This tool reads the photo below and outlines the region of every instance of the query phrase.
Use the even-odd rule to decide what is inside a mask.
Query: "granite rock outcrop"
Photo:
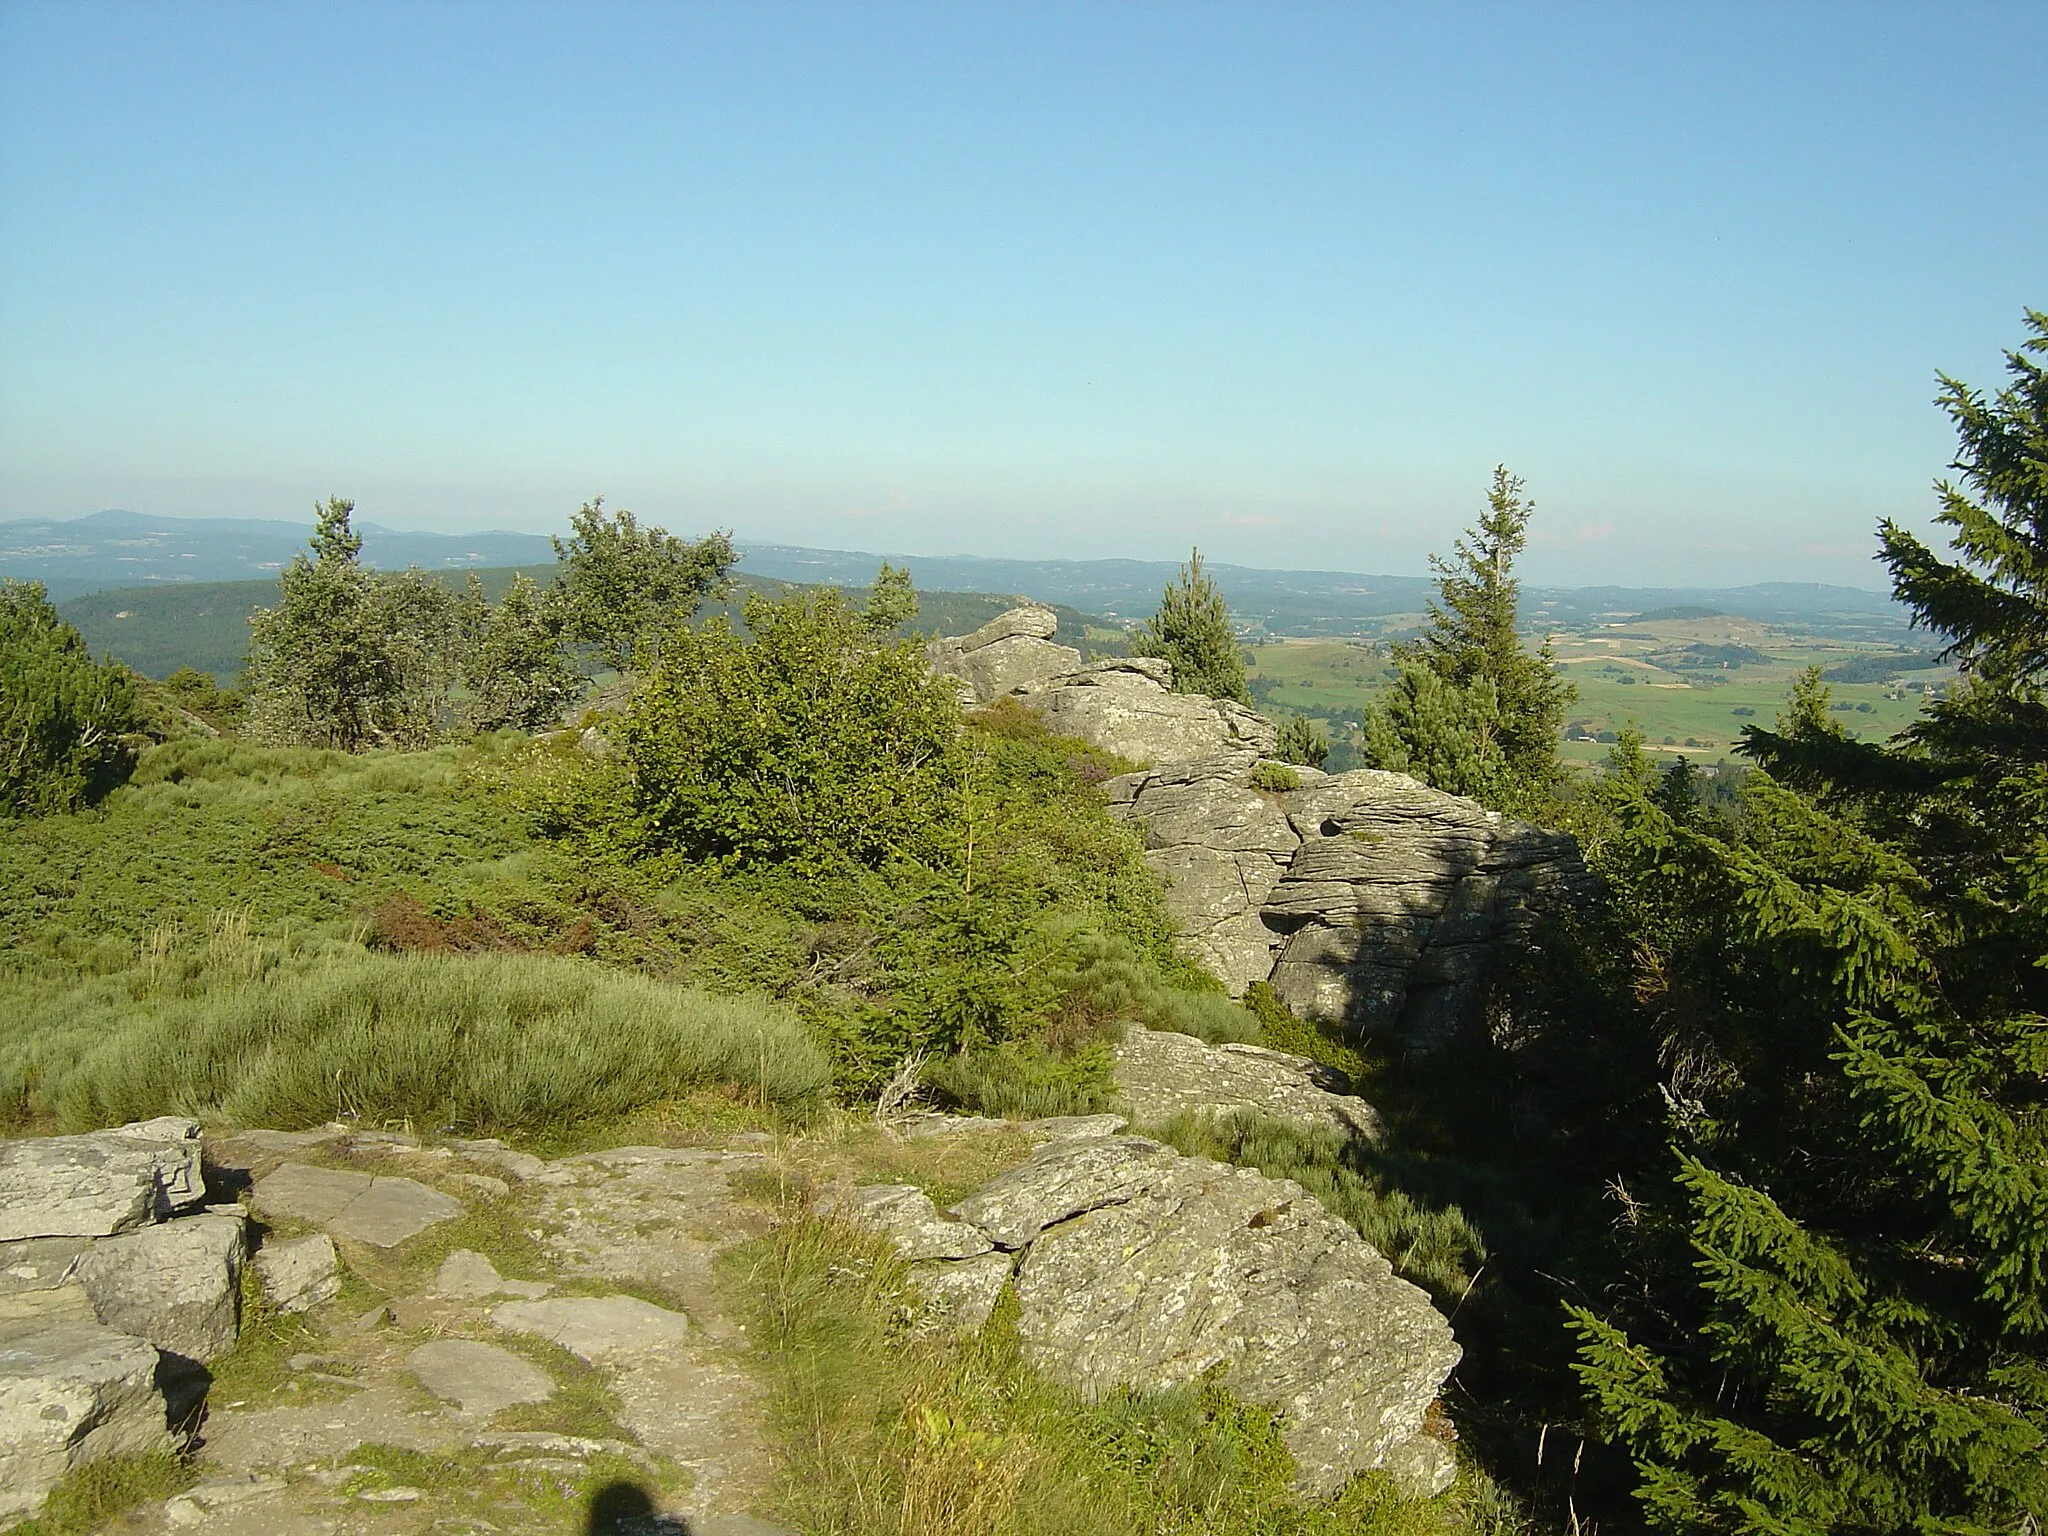
[[[1333,774],[1290,766],[1293,789],[1265,788],[1284,776],[1262,774],[1278,744],[1275,724],[1236,702],[1172,692],[1170,664],[1154,658],[1122,658],[1069,667],[1064,656],[1013,649],[1003,670],[976,673],[976,689],[1007,685],[1004,695],[1036,708],[1052,728],[1144,765],[1104,784],[1113,811],[1143,832],[1147,863],[1162,877],[1188,952],[1236,995],[1263,980],[1300,1016],[1359,1036],[1392,1034],[1411,1049],[1433,1049],[1479,1016],[1489,976],[1504,953],[1527,940],[1542,918],[1587,899],[1593,884],[1571,837],[1525,825],[1399,774],[1362,770]],[[1048,609],[1006,614],[965,640],[934,645],[934,665],[961,677],[966,655],[946,647],[1013,645]]]
[[[1033,1366],[1087,1396],[1181,1385],[1219,1367],[1233,1392],[1277,1411],[1302,1492],[1329,1497],[1360,1472],[1381,1468],[1416,1495],[1442,1491],[1456,1474],[1448,1449],[1424,1429],[1430,1405],[1461,1354],[1448,1325],[1421,1290],[1394,1276],[1386,1258],[1293,1182],[1188,1156],[1143,1137],[1118,1135],[1055,1140],[945,1213],[984,1235],[991,1249],[974,1257],[913,1263],[911,1275],[937,1312],[973,1306],[979,1315],[956,1322],[976,1327],[1006,1282],[1016,1288],[1018,1335]],[[917,1241],[930,1219],[904,1223],[895,1191],[844,1201],[840,1212],[898,1240]]]

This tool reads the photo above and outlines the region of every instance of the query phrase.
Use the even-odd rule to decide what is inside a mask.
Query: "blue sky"
[[[296,517],[329,492],[394,527],[554,529],[593,491],[681,532],[730,525],[745,539],[940,554],[1178,557],[1190,543],[1239,563],[1413,573],[1475,515],[1496,460],[1525,475],[1538,502],[1530,579],[1668,583],[1811,579],[1882,585],[1869,553],[1878,516],[1924,522],[1954,439],[1932,402],[1937,368],[1992,385],[2028,305],[2048,308],[2048,5],[1424,5],[117,5],[0,3],[0,517],[135,511]]]

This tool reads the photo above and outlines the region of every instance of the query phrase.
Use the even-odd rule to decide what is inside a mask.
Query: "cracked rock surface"
[[[1014,1272],[1020,1337],[1035,1368],[1093,1398],[1118,1389],[1152,1390],[1189,1381],[1220,1365],[1233,1392],[1278,1411],[1303,1491],[1327,1497],[1360,1471],[1383,1468],[1411,1493],[1438,1493],[1456,1473],[1449,1451],[1423,1429],[1426,1413],[1461,1354],[1448,1325],[1420,1289],[1396,1277],[1385,1257],[1295,1184],[1176,1152],[1144,1137],[1116,1135],[1053,1140],[946,1213],[985,1232],[995,1250],[971,1259],[915,1261],[910,1270],[941,1327],[978,1326]],[[893,1187],[877,1186],[838,1203],[838,1213],[892,1238],[918,1229],[892,1220]]]

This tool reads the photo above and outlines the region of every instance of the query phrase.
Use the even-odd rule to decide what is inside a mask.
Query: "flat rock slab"
[[[407,1367],[438,1399],[456,1404],[463,1413],[486,1418],[514,1405],[545,1401],[555,1393],[555,1384],[545,1373],[525,1360],[497,1346],[470,1340],[444,1339],[421,1346],[407,1355]]]
[[[111,1456],[137,1456],[176,1448],[166,1426],[167,1405],[156,1383],[158,1351],[143,1340],[89,1324],[56,1327],[0,1339],[0,1516],[29,1514],[41,1505],[50,1488],[73,1467]]]
[[[257,1183],[254,1193],[255,1204],[266,1214],[304,1219],[332,1233],[389,1249],[434,1225],[461,1215],[465,1207],[454,1198],[410,1179],[286,1163]]]
[[[43,1237],[100,1237],[135,1228],[205,1202],[199,1127],[194,1120],[166,1117],[88,1134],[0,1142],[0,1242]]]
[[[543,1282],[512,1280],[500,1275],[488,1257],[472,1250],[460,1249],[449,1254],[437,1270],[433,1293],[445,1299],[472,1300],[507,1295],[533,1300],[548,1294],[554,1286]]]
[[[1159,1122],[1181,1112],[1211,1115],[1250,1111],[1345,1136],[1378,1140],[1383,1130],[1379,1115],[1366,1101],[1343,1091],[1350,1086],[1342,1076],[1310,1059],[1241,1043],[1213,1046],[1187,1035],[1132,1027],[1115,1050],[1114,1079],[1119,1094],[1140,1122]]]
[[[499,1328],[546,1338],[588,1361],[654,1352],[682,1342],[690,1329],[685,1316],[629,1296],[555,1298],[541,1301],[507,1303],[492,1311],[491,1320]]]

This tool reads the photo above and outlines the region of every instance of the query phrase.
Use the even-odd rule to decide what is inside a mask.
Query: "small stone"
[[[502,1198],[510,1194],[511,1186],[507,1181],[493,1176],[459,1171],[443,1173],[442,1177],[449,1182],[455,1183],[490,1198]]]
[[[501,1276],[487,1257],[471,1250],[459,1249],[449,1254],[437,1271],[433,1292],[441,1297],[455,1299],[479,1299],[500,1295],[509,1295],[532,1300],[548,1294],[554,1287],[544,1282],[512,1280]]]
[[[349,1328],[351,1332],[359,1334],[370,1333],[391,1319],[391,1310],[388,1305],[380,1304],[361,1314],[350,1323]]]
[[[203,1483],[168,1500],[162,1509],[167,1523],[180,1527],[191,1527],[206,1523],[213,1512],[233,1507],[253,1499],[283,1492],[287,1485],[280,1477],[249,1477]]]
[[[355,1496],[362,1501],[376,1503],[398,1503],[418,1501],[426,1496],[424,1489],[408,1486],[396,1486],[366,1491]]]
[[[287,1162],[255,1185],[254,1198],[257,1208],[272,1216],[295,1217],[314,1223],[332,1234],[387,1248],[396,1246],[432,1226],[463,1214],[463,1205],[453,1197],[404,1177],[378,1176]]]
[[[331,1239],[323,1232],[303,1238],[262,1247],[253,1261],[265,1297],[276,1311],[290,1314],[303,1313],[338,1296],[341,1282],[338,1259]]]
[[[689,1326],[685,1316],[629,1296],[558,1298],[535,1302],[514,1302],[496,1308],[491,1315],[492,1324],[504,1330],[542,1336],[590,1362],[616,1355],[645,1353],[682,1341]]]
[[[457,1404],[461,1412],[486,1418],[513,1405],[546,1401],[556,1390],[552,1380],[534,1365],[500,1347],[471,1340],[447,1339],[420,1346],[407,1356],[407,1366],[429,1391],[444,1401]]]
[[[848,1222],[888,1237],[904,1260],[962,1259],[988,1252],[994,1245],[980,1228],[940,1217],[929,1196],[913,1185],[877,1185],[857,1188],[823,1204],[823,1210]]]

